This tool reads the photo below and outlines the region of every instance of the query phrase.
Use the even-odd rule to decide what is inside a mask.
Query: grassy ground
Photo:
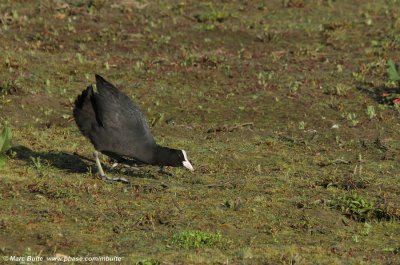
[[[306,0],[200,2],[196,1],[39,1],[3,1],[0,5],[0,127],[11,126],[15,144],[5,168],[0,171],[0,256],[64,256],[121,256],[126,263],[155,264],[400,264],[399,110],[381,95],[396,93],[396,85],[386,80],[386,60],[390,58],[399,63],[400,4],[396,1],[342,1]],[[93,147],[79,132],[71,116],[74,98],[89,84],[94,83],[94,73],[99,73],[129,95],[144,110],[158,143],[186,150],[196,170],[192,173],[182,169],[169,169],[173,177],[159,175],[156,168],[148,167],[141,172],[119,169],[112,171],[111,175],[129,177],[131,184],[107,184],[100,180],[92,163],[82,160],[74,153],[91,158]]]

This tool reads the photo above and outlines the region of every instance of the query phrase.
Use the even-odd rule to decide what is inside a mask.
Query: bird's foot
[[[132,165],[123,164],[123,163],[120,164],[116,162],[117,163],[113,163],[111,167],[111,171],[112,170],[121,165],[125,168],[135,171],[139,171],[141,170],[137,167]]]
[[[116,178],[108,177],[104,172],[102,168],[98,154],[97,150],[96,152],[95,150],[93,154],[95,159],[95,160],[98,170],[99,173],[103,180],[103,181],[108,182],[116,182],[129,183],[129,181],[125,178]],[[116,163],[114,164],[113,164],[112,168],[116,167],[118,164]]]
[[[135,166],[128,165],[124,165],[124,167],[134,171],[140,171],[140,168],[139,168]]]
[[[159,171],[157,172],[160,174],[170,176],[174,176],[172,174],[164,170],[166,169],[164,167],[160,167]]]
[[[121,182],[127,184],[131,183],[125,178],[118,177],[112,178],[114,177],[109,177],[105,174],[101,176],[103,181],[108,182]]]

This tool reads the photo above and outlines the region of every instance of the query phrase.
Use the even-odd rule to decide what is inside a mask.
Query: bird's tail
[[[86,90],[83,91],[81,95],[79,95],[75,102],[73,113],[74,118],[76,123],[82,134],[88,137],[94,123],[97,123],[97,118],[93,107],[94,101],[94,94],[93,87],[89,86]]]

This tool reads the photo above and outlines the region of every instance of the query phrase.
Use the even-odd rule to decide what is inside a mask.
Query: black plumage
[[[100,76],[96,75],[96,83],[97,93],[91,85],[76,99],[73,114],[77,125],[83,135],[89,139],[96,149],[102,153],[120,161],[127,157],[133,159],[139,163],[162,166],[184,166],[191,170],[193,170],[184,150],[173,149],[156,144],[145,118],[140,109],[132,102],[130,98],[117,89],[117,88]]]

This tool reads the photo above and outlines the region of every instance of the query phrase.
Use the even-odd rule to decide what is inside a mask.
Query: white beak
[[[183,161],[183,166],[192,171],[194,171],[194,169],[190,162],[188,161]]]
[[[187,155],[185,151],[186,150],[182,150],[182,152],[184,156],[183,166],[190,170],[191,171],[195,170],[194,169],[190,162],[189,161],[187,157]]]

